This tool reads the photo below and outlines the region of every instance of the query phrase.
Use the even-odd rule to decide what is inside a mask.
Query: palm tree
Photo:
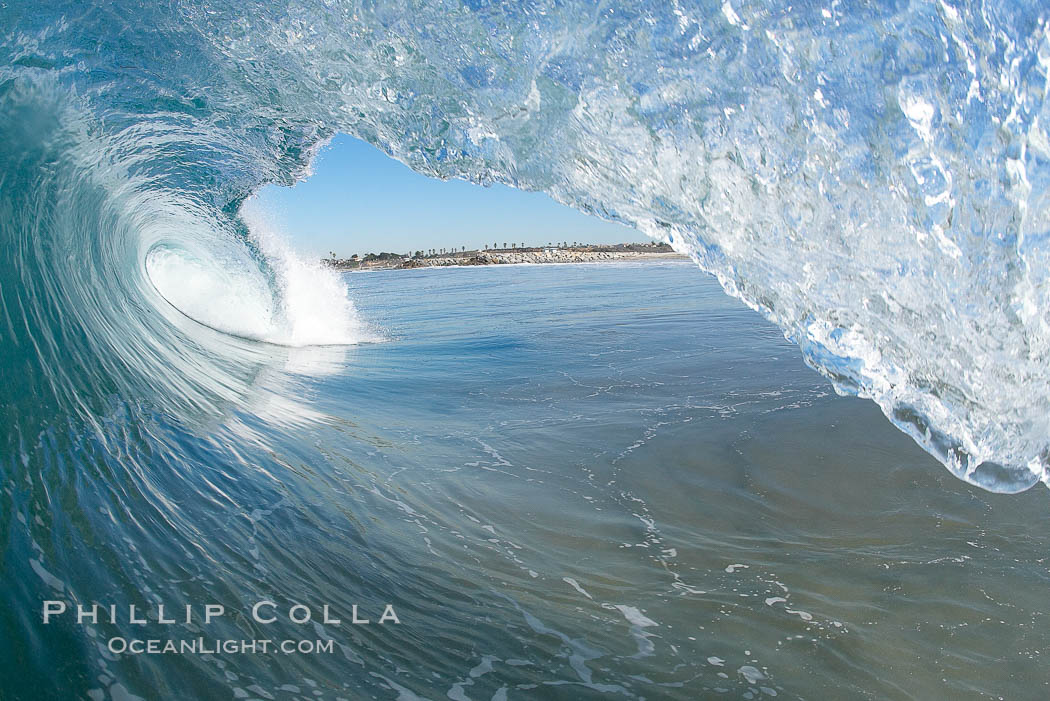
[[[505,241],[503,244],[503,248],[505,249],[507,248],[507,244]]]

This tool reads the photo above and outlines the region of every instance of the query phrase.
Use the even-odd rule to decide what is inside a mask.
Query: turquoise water
[[[513,266],[358,273],[346,277],[364,320],[382,341],[356,346],[290,348],[247,342],[231,347],[243,385],[221,413],[180,421],[118,404],[99,425],[45,432],[37,471],[6,481],[5,570],[13,576],[3,593],[4,698],[126,698],[402,698],[700,698],[724,694],[731,698],[1036,698],[1049,682],[1040,658],[1050,640],[1043,616],[1047,579],[1044,498],[1038,493],[992,495],[954,480],[866,401],[836,396],[828,383],[804,366],[777,329],[727,296],[686,262],[634,264]],[[335,640],[332,653],[113,656],[103,649],[112,636],[191,639],[201,634],[221,638]],[[69,614],[44,627],[37,619],[44,599],[154,606],[150,625],[77,625]],[[228,614],[207,625],[158,625],[154,607],[224,603]],[[319,611],[327,603],[343,625],[292,625],[282,613],[296,601]],[[250,606],[265,599],[277,603],[282,618],[267,626],[249,621]],[[385,604],[392,604],[401,623],[377,625]],[[349,625],[353,603],[370,625]]]
[[[994,492],[1019,492],[1050,479],[1050,135],[1050,22],[1045,1],[829,4],[812,0],[629,2],[460,0],[403,3],[396,0],[181,0],[165,3],[10,0],[0,10],[1,291],[5,344],[19,349],[3,370],[19,379],[6,403],[32,398],[19,416],[92,415],[97,398],[114,394],[180,415],[229,385],[221,349],[174,335],[150,281],[184,313],[228,333],[290,345],[363,340],[344,311],[307,319],[330,293],[303,305],[287,265],[240,216],[244,201],[266,184],[288,185],[305,176],[319,147],[339,132],[364,140],[425,175],[543,191],[559,202],[670,242],[785,332],[810,364],[844,392],[874,400],[884,415],[959,478]],[[142,388],[161,381],[159,397]]]

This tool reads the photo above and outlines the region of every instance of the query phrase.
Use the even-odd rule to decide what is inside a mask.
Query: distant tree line
[[[423,250],[417,250],[402,254],[390,252],[367,253],[362,257],[355,253],[348,259],[339,260],[335,252],[330,252],[329,263],[334,265],[357,264],[369,262],[399,260],[447,255],[469,252],[466,246],[455,248],[434,248]],[[608,244],[588,244],[575,241],[563,241],[561,242],[547,242],[546,248],[579,249],[591,251],[662,251],[669,252],[673,249],[666,243],[659,242]],[[491,246],[484,244],[484,250],[514,250],[529,248],[525,243],[494,242]]]

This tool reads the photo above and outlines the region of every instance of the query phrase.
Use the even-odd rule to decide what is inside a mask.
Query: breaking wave
[[[0,36],[0,333],[10,454],[59,417],[104,415],[114,396],[176,412],[196,410],[238,393],[227,368],[231,354],[256,352],[210,330],[281,345],[338,344],[369,340],[341,283],[286,253],[240,215],[242,202],[266,182],[289,184],[302,175],[316,147],[338,131],[362,138],[423,173],[544,191],[574,208],[627,223],[688,253],[729,291],[774,320],[839,391],[869,398],[960,478],[994,491],[1020,491],[1047,479],[1050,408],[1050,137],[1048,12],[1044,3],[638,3],[536,2],[507,4],[470,0],[426,5],[391,2],[212,2],[71,4],[8,2]]]

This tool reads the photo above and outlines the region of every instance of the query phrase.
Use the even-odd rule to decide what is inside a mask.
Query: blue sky
[[[476,247],[514,242],[535,245],[564,240],[594,243],[613,243],[650,240],[637,231],[618,224],[606,222],[558,204],[544,194],[524,192],[500,185],[484,187],[458,180],[441,181],[418,174],[364,142],[341,134],[320,152],[314,164],[314,175],[292,188],[266,186],[251,205],[265,212],[298,250],[324,257],[332,250],[340,257],[381,251],[404,252],[429,248]]]

